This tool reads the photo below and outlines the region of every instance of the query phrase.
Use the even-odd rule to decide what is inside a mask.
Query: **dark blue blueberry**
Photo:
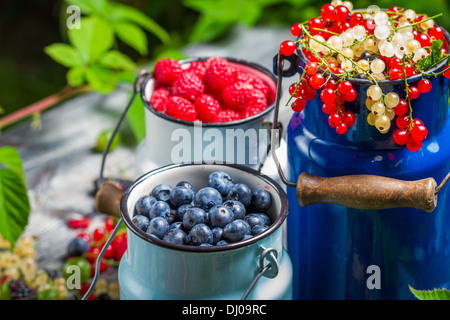
[[[213,228],[211,230],[213,234],[213,243],[217,243],[218,241],[222,240],[223,236],[223,228],[217,227]]]
[[[255,225],[251,230],[251,235],[254,236],[255,236],[263,232],[269,228],[270,227],[266,226]]]
[[[170,199],[169,197],[170,202],[173,206],[178,207],[185,204],[189,204],[193,201],[194,197],[194,192],[190,189],[187,187],[182,186],[178,186],[173,189],[170,194]]]
[[[246,234],[242,240],[243,241],[249,239],[253,237],[254,236],[250,234]]]
[[[197,192],[194,199],[194,205],[197,207],[201,208],[206,211],[207,211],[215,205],[219,205],[222,204],[222,197],[220,193],[215,189],[210,187],[204,187]]]
[[[212,244],[208,243],[203,243],[198,246],[212,246]]]
[[[208,221],[208,215],[203,209],[195,207],[192,207],[187,210],[184,215],[183,220],[183,225],[184,229],[188,231],[192,229],[195,225],[200,224],[206,224]]]
[[[167,218],[169,225],[173,223],[175,220],[176,222],[176,215],[177,209],[172,207],[171,207],[169,215]]]
[[[149,215],[151,220],[152,219],[158,217],[164,217],[167,221],[170,215],[171,211],[170,205],[167,202],[163,201],[156,201],[154,205],[153,205]]]
[[[208,182],[208,186],[214,188],[219,191],[219,192],[222,196],[226,196],[230,190],[234,183],[230,175],[222,171],[218,171],[211,173],[209,176]]]
[[[89,247],[89,245],[84,239],[76,237],[72,239],[69,243],[67,251],[68,256],[80,256],[88,251]]]
[[[179,229],[183,230],[183,223],[180,221],[176,221],[178,222],[175,222],[171,224],[170,225],[169,230],[174,229]]]
[[[177,186],[183,186],[188,188],[192,190],[194,193],[195,195],[195,189],[189,182],[185,181],[181,181],[175,186],[179,187]]]
[[[249,186],[245,184],[239,183],[234,185],[233,186],[230,190],[227,196],[227,200],[233,200],[240,201],[246,207],[250,206],[252,196],[252,192]]]
[[[197,224],[191,229],[190,233],[191,239],[190,239],[192,244],[198,246],[205,243],[212,244],[213,242],[213,235],[211,229],[205,224]]]
[[[236,242],[242,240],[246,234],[250,234],[251,230],[249,224],[245,221],[241,219],[237,219],[232,222],[226,226],[225,225],[224,232],[224,239],[230,242]]]
[[[209,217],[210,225],[213,227],[219,227],[223,228],[234,220],[234,217],[233,212],[226,207],[222,205],[216,205],[211,208],[209,212]]]
[[[267,212],[271,206],[272,202],[272,198],[270,193],[266,190],[262,189],[258,189],[254,191],[253,190],[251,204],[252,209],[256,212]]]
[[[132,221],[136,227],[145,232],[146,232],[150,223],[150,219],[143,215],[135,215],[132,219]]]
[[[186,234],[183,230],[176,228],[172,229],[168,229],[170,230],[164,235],[163,240],[168,242],[180,245],[184,245],[186,240]]]
[[[234,219],[243,219],[246,213],[246,209],[244,205],[239,201],[235,200],[228,200],[224,202],[223,205],[232,211],[234,216]]]
[[[143,215],[149,218],[149,213],[153,205],[156,201],[156,199],[152,196],[148,195],[144,195],[138,199],[135,206],[137,214]]]
[[[253,213],[245,216],[244,219],[250,226],[250,228],[252,228],[256,225],[263,226],[270,226],[271,222],[269,217],[266,214],[262,213]]]
[[[170,196],[170,194],[173,188],[170,185],[166,184],[159,184],[152,190],[151,195],[156,198],[156,200],[164,201],[168,201]]]
[[[225,240],[221,240],[219,241],[214,245],[225,245],[229,243]]]
[[[152,219],[151,218],[149,226],[147,230],[147,233],[153,234],[160,239],[162,239],[169,229],[169,225],[166,219],[162,217],[156,217]]]
[[[186,211],[194,206],[190,204],[184,204],[186,205],[181,205],[181,206],[177,208],[176,215],[176,220],[181,221],[183,220],[183,217]]]

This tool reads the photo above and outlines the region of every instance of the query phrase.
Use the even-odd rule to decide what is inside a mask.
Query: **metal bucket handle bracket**
[[[413,181],[406,181],[375,175],[350,175],[337,177],[325,178],[306,173],[301,173],[296,183],[288,181],[283,172],[274,148],[272,148],[272,155],[280,177],[283,183],[290,187],[295,187],[297,192],[297,199],[300,205],[305,206],[318,203],[329,203],[364,210],[374,210],[401,207],[411,207],[431,213],[437,205],[437,195],[450,179],[450,173],[445,177],[439,186],[433,178],[429,178]],[[278,89],[276,100],[272,130],[271,143],[275,147],[277,140],[277,135],[281,135],[280,128],[276,126],[280,101],[280,94]],[[277,56],[277,70],[283,70],[283,63],[286,58],[280,52]],[[282,76],[278,76],[277,88],[281,88]]]

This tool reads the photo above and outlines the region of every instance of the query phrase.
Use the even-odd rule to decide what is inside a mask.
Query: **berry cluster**
[[[135,213],[132,219],[135,226],[150,236],[175,244],[182,245],[204,246],[221,245],[248,239],[263,232],[271,225],[271,221],[267,213],[272,203],[271,193],[263,189],[251,190],[249,186],[243,183],[235,183],[229,174],[221,171],[215,171],[209,175],[208,184],[196,192],[194,188],[189,182],[180,181],[174,188],[167,184],[160,184],[154,187],[150,193],[139,198],[135,207]]]
[[[375,126],[382,134],[390,131],[392,121],[397,117],[394,123],[398,126],[394,130],[393,141],[400,145],[404,145],[413,152],[420,149],[428,131],[424,124],[412,115],[414,99],[431,91],[432,84],[428,77],[443,75],[450,78],[450,66],[438,72],[428,72],[432,67],[449,57],[448,49],[443,47],[444,28],[434,24],[434,18],[438,16],[430,17],[424,14],[418,14],[413,10],[393,6],[384,12],[374,5],[363,11],[354,11],[351,1],[332,0],[331,4],[325,4],[321,9],[321,16],[312,18],[303,23],[296,23],[291,28],[292,35],[298,38],[297,42],[286,40],[280,44],[280,54],[287,56],[292,55],[299,46],[307,60],[299,81],[291,86],[289,92],[293,100],[291,107],[296,112],[302,111],[308,101],[316,96],[315,90],[321,90],[320,97],[323,102],[323,110],[328,116],[330,126],[336,129],[337,133],[344,134],[350,126],[355,123],[356,117],[351,111],[345,111],[344,102],[355,100],[357,95],[349,80],[352,78],[367,79],[374,83],[367,90],[366,106],[371,111],[367,118],[368,124]],[[379,80],[400,80],[404,82],[404,98],[393,92],[383,92]],[[413,82],[407,81],[409,77],[422,74],[421,80]]]
[[[202,61],[195,61],[188,64],[181,64],[176,60],[167,58],[156,62],[154,70],[155,88],[149,103],[157,110],[175,118],[188,121],[200,121],[206,123],[216,123],[233,121],[252,116],[264,111],[272,101],[268,84],[253,73],[244,70],[237,64],[229,62],[226,58],[212,57]]]

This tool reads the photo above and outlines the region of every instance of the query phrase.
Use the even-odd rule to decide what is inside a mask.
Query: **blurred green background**
[[[0,1],[0,33],[1,37],[0,64],[0,105],[3,109],[3,116],[59,91],[67,84],[66,76],[67,68],[55,62],[44,51],[45,47],[56,42],[67,42],[66,13],[67,3],[63,1],[49,1],[21,0],[21,1]],[[260,25],[271,25],[286,28],[286,39],[290,38],[290,26],[296,22],[301,22],[319,14],[321,6],[330,1],[303,0],[135,0],[117,1],[137,8],[163,27],[171,36],[171,42],[162,46],[160,39],[148,32],[148,56],[142,56],[135,50],[119,42],[118,49],[133,59],[136,63],[141,64],[151,61],[168,50],[176,50],[189,43],[202,42],[213,42],[227,36],[227,32],[235,25],[243,25],[248,28]],[[359,0],[353,2],[355,8],[365,8],[372,4],[384,7],[396,5],[432,15],[444,13],[436,22],[448,30],[450,26],[450,3],[444,0],[386,1],[371,1]]]

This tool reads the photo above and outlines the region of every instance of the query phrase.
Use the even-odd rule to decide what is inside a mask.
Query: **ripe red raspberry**
[[[248,101],[247,97],[251,95],[251,93],[254,89],[253,85],[243,82],[237,82],[228,86],[223,90],[222,94],[222,98],[223,102],[227,105],[227,107],[235,111],[240,112],[244,110]]]
[[[162,59],[158,61],[155,65],[153,73],[158,87],[159,85],[166,86],[171,86],[178,77],[183,71],[180,63],[174,59],[166,58],[167,59]]]
[[[170,95],[169,90],[164,87],[160,87],[160,88],[154,90],[150,100],[150,104],[157,110],[161,112],[165,112],[166,108],[166,103]]]
[[[210,94],[217,98],[219,98],[224,88],[233,83],[233,71],[227,62],[218,60],[220,61],[215,61],[211,63],[204,76],[203,80],[205,85],[206,93]]]
[[[195,73],[200,79],[204,79],[203,78],[206,72],[208,66],[206,62],[202,61],[192,61],[186,71],[191,71]]]
[[[234,81],[237,82],[244,82],[253,85],[254,88],[258,90],[263,92],[266,97],[268,97],[270,91],[269,87],[266,82],[265,82],[261,79],[255,75],[250,73],[244,72],[240,70],[236,69],[234,73]]]
[[[219,63],[223,63],[228,64],[228,60],[226,58],[218,57],[209,57],[205,62],[207,68],[209,68],[212,64]]]
[[[241,119],[241,114],[235,111],[228,109],[227,109],[219,112],[214,118],[214,122],[217,123],[228,122],[235,121]]]
[[[221,107],[220,103],[216,99],[211,96],[207,94],[201,94],[195,99],[194,105],[197,111],[198,119],[206,123],[210,123],[214,121],[214,117],[221,111]]]
[[[246,96],[246,100],[247,98],[246,104],[246,108],[251,107],[255,107],[264,108],[264,110],[267,106],[267,100],[265,96],[261,91],[257,90],[253,90],[248,94]]]
[[[241,114],[242,118],[246,118],[260,113],[264,110],[265,110],[267,106],[255,105],[251,105],[245,109]]]
[[[201,79],[193,72],[183,72],[175,81],[172,86],[171,91],[172,95],[180,96],[192,101],[194,101],[199,94],[204,93],[205,89],[204,85]]]
[[[166,105],[166,114],[175,118],[187,121],[195,121],[197,118],[197,113],[194,104],[190,101],[182,97],[176,96],[172,96],[168,98]]]

